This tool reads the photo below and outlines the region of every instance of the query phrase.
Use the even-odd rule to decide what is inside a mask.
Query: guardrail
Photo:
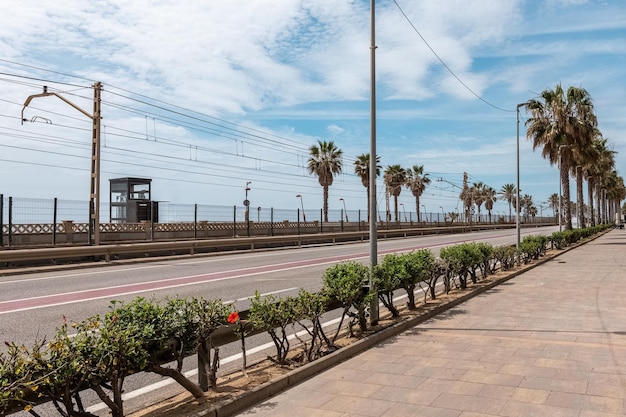
[[[28,263],[55,263],[61,260],[69,261],[91,259],[109,262],[113,260],[144,257],[171,255],[188,255],[235,250],[247,250],[316,244],[333,244],[350,241],[369,240],[369,231],[359,231],[357,232],[344,232],[298,235],[226,238],[202,240],[166,241],[157,242],[69,247],[57,247],[30,249],[17,249],[3,248],[0,252],[0,273],[2,267],[8,267]],[[377,231],[378,239],[382,239],[437,234],[462,233],[483,230],[508,229],[515,227],[514,225],[468,225],[426,228],[382,230]]]

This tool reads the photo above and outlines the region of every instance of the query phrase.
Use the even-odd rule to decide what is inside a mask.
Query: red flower
[[[237,322],[239,319],[239,315],[237,311],[230,313],[227,319],[228,322],[233,324]]]

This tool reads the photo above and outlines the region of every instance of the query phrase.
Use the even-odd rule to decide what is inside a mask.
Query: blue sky
[[[322,206],[322,191],[316,178],[305,172],[309,146],[320,140],[331,140],[344,151],[344,174],[338,175],[330,189],[330,208],[351,210],[366,209],[366,193],[351,165],[357,155],[370,151],[370,1],[324,0],[221,0],[189,2],[122,0],[84,2],[29,0],[12,4],[0,22],[0,194],[24,198],[89,199],[90,120],[55,97],[37,98],[24,110],[25,124],[19,123],[25,98],[41,92],[43,84],[91,113],[92,83],[103,82],[102,199],[108,201],[108,179],[120,177],[152,177],[154,200],[230,206],[242,204],[246,182],[251,181],[249,196],[252,207],[299,208],[301,193],[305,208],[313,210]],[[622,0],[505,0],[387,1],[376,1],[377,145],[382,165],[423,166],[433,181],[420,200],[429,213],[462,209],[458,199],[463,173],[498,190],[506,183],[516,183],[516,106],[559,84],[586,88],[594,100],[600,130],[615,150],[619,175],[626,173],[626,3]],[[523,110],[520,138],[521,189],[542,210],[549,195],[558,192],[558,172],[526,141]],[[399,199],[407,212],[415,211],[414,197],[405,188]],[[378,184],[379,207],[384,208],[382,179]],[[493,211],[507,213],[508,205],[499,201]]]

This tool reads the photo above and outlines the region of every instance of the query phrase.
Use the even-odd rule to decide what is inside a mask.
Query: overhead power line
[[[460,78],[445,62],[437,53],[426,40],[422,35],[414,24],[401,7],[396,0],[392,0],[398,9],[416,33],[445,69],[466,89],[473,95],[477,98],[482,101],[486,104],[498,110],[505,112],[514,112],[517,110],[510,110],[499,107],[491,103],[479,95]]]

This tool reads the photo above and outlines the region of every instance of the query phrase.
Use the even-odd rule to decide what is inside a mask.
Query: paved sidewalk
[[[592,242],[570,251],[378,345],[355,357],[243,412],[239,416],[305,417],[312,416],[337,417],[378,416],[391,417],[413,416],[442,417],[522,416],[605,417],[626,415],[626,230],[614,230]]]

